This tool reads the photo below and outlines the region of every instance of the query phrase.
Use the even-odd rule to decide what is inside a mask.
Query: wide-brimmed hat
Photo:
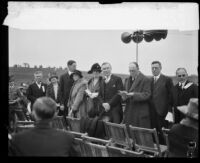
[[[49,80],[50,82],[52,78],[57,78],[58,80],[58,76],[56,72],[50,72],[49,77],[50,75]]]
[[[198,120],[198,98],[191,98],[188,104],[188,105],[181,106],[177,107],[177,109],[188,117],[194,119]]]
[[[97,63],[96,63],[92,65],[91,70],[88,71],[88,74],[90,74],[94,71],[96,71],[101,72],[101,68],[99,64]]]
[[[81,78],[83,77],[81,71],[77,70],[75,70],[70,76],[70,78],[74,77],[72,76],[76,74],[77,75]]]

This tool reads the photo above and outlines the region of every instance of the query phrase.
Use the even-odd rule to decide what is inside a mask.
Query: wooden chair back
[[[15,133],[19,132],[30,129],[34,128],[34,123],[36,122],[32,121],[17,121],[16,124],[15,131],[13,132],[17,132]]]
[[[54,118],[52,122],[52,127],[55,128],[60,129],[67,130],[67,126],[66,119],[62,116],[58,116],[54,117]]]
[[[104,122],[106,134],[109,139],[111,139],[112,143],[117,144],[118,144],[127,148],[128,149],[132,149],[132,142],[130,138],[129,137],[127,129],[125,124],[119,124],[108,122]]]
[[[161,156],[161,151],[160,147],[157,133],[155,128],[153,129],[142,128],[138,127],[134,127],[130,125],[129,124],[130,134],[131,136],[139,150],[141,150],[157,155]],[[155,138],[153,140],[153,136]],[[155,139],[155,142],[154,144],[154,140]]]
[[[67,123],[69,126],[69,130],[71,131],[80,132],[80,119],[76,118],[68,117],[66,117]]]
[[[170,129],[168,129],[163,127],[162,130],[162,132],[164,136],[166,145],[167,145],[167,150],[166,157],[168,155],[169,151],[169,141],[168,136]]]

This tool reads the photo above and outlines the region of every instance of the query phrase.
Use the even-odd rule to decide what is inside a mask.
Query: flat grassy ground
[[[47,82],[46,81],[48,77],[48,73],[54,70],[53,68],[32,68],[18,67],[20,68],[9,67],[9,75],[14,75],[15,82],[18,87],[20,84],[20,83],[24,82],[28,84],[29,84],[33,81],[34,77],[34,75],[33,75],[35,71],[39,71],[39,70],[43,72],[43,77],[44,75],[43,82]],[[198,76],[196,75],[191,75],[193,76],[189,76],[189,80],[194,82],[194,83],[198,84]],[[56,71],[59,77],[61,77],[59,76],[67,71],[63,69],[57,69]],[[114,74],[121,77],[124,82],[124,80],[127,76],[128,78],[128,74]],[[86,72],[82,71],[83,76],[87,79],[89,79],[91,76]],[[171,76],[172,79],[174,84],[178,83],[175,76]]]

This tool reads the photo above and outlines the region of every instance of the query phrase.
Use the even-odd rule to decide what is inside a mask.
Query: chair
[[[107,146],[107,149],[109,157],[149,157],[142,152],[144,151],[137,152],[133,151],[120,148],[111,146]]]
[[[34,121],[17,121],[16,124],[15,131],[13,132],[17,132],[15,133],[19,132],[30,129],[34,128]]]
[[[85,143],[85,146],[91,147],[90,148],[92,152],[92,156],[95,157],[108,157],[108,154],[106,146],[107,145],[111,142],[110,140],[98,139],[99,138],[90,137],[86,135],[83,135],[82,138]]]
[[[159,142],[157,133],[155,128],[153,129],[142,128],[138,127],[134,127],[131,125],[129,125],[130,133],[131,136],[135,143],[136,147],[139,151],[141,150],[145,152],[146,153],[153,154],[154,156],[158,156],[160,157],[166,152],[167,148],[165,145],[159,145]],[[155,144],[154,141],[153,137],[154,135],[155,140]]]
[[[87,133],[83,133],[72,131],[66,131],[74,135],[75,138],[82,138],[83,135],[87,135]]]
[[[28,120],[25,114],[22,109],[15,109],[15,111],[14,111],[18,121],[24,121]]]
[[[115,145],[119,145],[124,147],[128,149],[132,149],[133,146],[132,141],[129,137],[127,129],[125,124],[119,124],[107,122],[104,122],[105,126],[106,134],[108,137],[109,138],[110,138],[112,143],[111,144]]]
[[[166,145],[167,145],[167,149],[165,155],[167,157],[169,153],[169,141],[168,136],[170,129],[164,128],[163,126],[162,131],[162,132],[164,136]]]
[[[67,128],[67,124],[65,118],[62,116],[57,116],[53,119],[52,123],[52,127],[54,128],[66,130]]]
[[[67,122],[69,125],[69,130],[71,131],[80,132],[80,119],[76,118],[66,117]]]
[[[93,155],[93,154],[92,150],[90,146],[86,144],[84,140],[80,138],[75,138],[75,145],[77,146],[77,150],[79,151],[81,157],[92,157]]]

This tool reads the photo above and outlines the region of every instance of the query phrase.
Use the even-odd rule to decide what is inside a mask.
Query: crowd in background
[[[125,79],[124,84],[120,77],[112,74],[112,67],[110,63],[104,62],[101,66],[97,63],[93,64],[91,68],[88,72],[92,76],[89,81],[85,79],[81,72],[77,68],[77,63],[73,60],[69,60],[67,64],[68,70],[59,77],[55,72],[50,72],[47,84],[42,82],[43,74],[41,70],[34,73],[34,77],[35,81],[29,85],[22,83],[20,87],[16,88],[14,84],[14,80],[12,76],[9,77],[9,129],[12,133],[12,127],[15,121],[14,108],[22,109],[28,120],[36,121],[45,115],[39,111],[34,115],[34,110],[38,108],[42,108],[39,103],[47,106],[50,102],[55,109],[58,116],[67,116],[77,118],[98,118],[98,120],[107,121],[114,123],[130,125],[145,128],[156,128],[158,135],[160,144],[164,144],[164,138],[162,132],[162,127],[170,129],[169,137],[170,145],[170,157],[186,157],[188,149],[188,143],[193,142],[197,142],[198,132],[198,86],[187,79],[188,76],[186,68],[177,68],[176,75],[178,83],[174,86],[171,78],[161,73],[162,65],[159,61],[153,61],[151,65],[153,77],[149,78],[139,70],[139,66],[137,62],[132,62],[127,65],[130,75]],[[36,101],[45,96],[54,101],[55,105],[47,98],[40,101]]]

